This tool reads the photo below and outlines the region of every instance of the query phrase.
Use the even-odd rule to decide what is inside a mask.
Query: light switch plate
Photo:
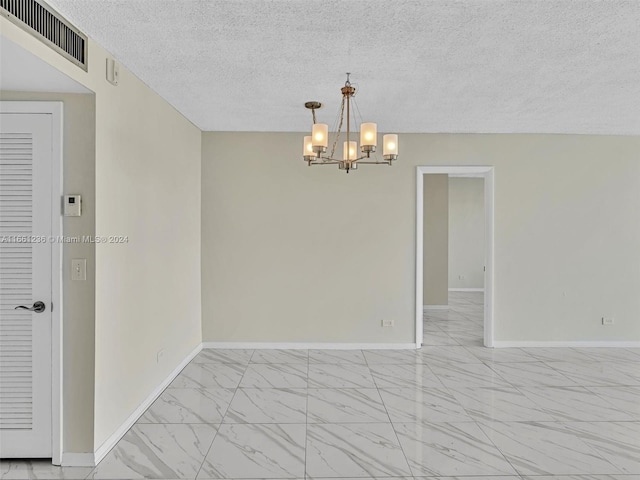
[[[72,280],[77,281],[86,281],[86,259],[72,259],[71,274]]]

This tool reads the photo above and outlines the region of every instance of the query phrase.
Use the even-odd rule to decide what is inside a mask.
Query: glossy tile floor
[[[425,345],[420,351],[210,350],[201,352],[95,469],[55,468],[40,462],[2,462],[0,469],[3,478],[190,479],[447,477],[558,480],[585,478],[591,480],[638,480],[640,476],[640,349],[485,349],[482,345],[482,294],[451,294],[451,310],[432,311],[425,316]]]

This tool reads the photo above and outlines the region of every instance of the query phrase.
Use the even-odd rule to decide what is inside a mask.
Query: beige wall
[[[484,178],[471,178],[449,177],[449,255],[448,259],[449,283],[449,288],[484,288],[484,269],[485,245]]]
[[[129,73],[121,70],[120,85],[98,102],[97,132],[109,133],[97,136],[97,149],[104,157],[96,165],[96,235],[127,235],[128,244],[98,245],[96,252],[97,268],[96,291],[96,447],[107,438],[201,341],[200,254],[200,131]],[[156,356],[162,349],[165,353],[159,363]]]
[[[423,210],[424,216],[423,231],[423,304],[427,306],[439,306],[448,305],[448,282],[449,196],[448,174],[428,174],[423,177],[424,203]]]
[[[302,139],[300,134],[240,133],[204,133],[203,138],[203,205],[202,218],[203,240],[203,336],[206,341],[296,342],[413,342],[414,325],[406,320],[413,316],[414,241],[405,234],[414,229],[414,219],[399,212],[414,200],[412,190],[403,183],[404,170],[388,166],[364,167],[348,174],[331,167],[309,167],[298,157]],[[381,327],[381,319],[395,320],[395,327]]]
[[[403,134],[400,139],[402,155],[393,167],[367,166],[347,175],[331,167],[307,167],[299,158],[302,134],[250,133],[204,133],[203,138],[203,336],[205,341],[247,341],[414,342],[415,238],[415,178],[417,165],[495,165],[495,316],[497,341],[623,340],[640,341],[640,218],[630,206],[640,204],[640,137],[540,135]],[[380,318],[394,318],[395,328],[380,329]],[[616,324],[603,328],[600,316],[614,315]]]
[[[87,258],[87,278],[85,282],[71,281],[69,268],[63,268],[64,311],[63,316],[64,369],[63,374],[64,392],[64,452],[93,452],[94,386],[94,361],[95,353],[94,330],[95,292],[95,246],[90,243],[64,243],[63,248],[63,266],[69,266],[72,258]],[[95,236],[95,97],[90,95],[47,93],[11,92],[1,91],[0,100],[61,101],[64,105],[63,146],[64,192],[82,194],[83,214],[78,218],[63,217],[63,235],[71,237]]]
[[[201,132],[172,107],[124,68],[120,70],[120,86],[114,87],[104,79],[107,53],[93,41],[89,41],[89,72],[84,72],[3,18],[0,18],[2,34],[88,88],[95,93],[95,228],[97,236],[128,235],[128,244],[97,244],[95,252],[95,409],[93,449],[99,447],[135,410],[201,341],[200,254],[200,178]],[[158,363],[157,354],[161,349],[166,353]],[[86,337],[83,342],[93,342],[94,338]]]

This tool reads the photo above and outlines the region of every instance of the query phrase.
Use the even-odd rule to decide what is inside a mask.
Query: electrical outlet
[[[614,318],[612,317],[602,317],[602,325],[613,325],[614,323]]]
[[[392,320],[382,320],[382,327],[393,327],[394,325],[394,321]]]
[[[163,358],[165,354],[165,349],[164,349],[157,351],[157,363],[159,364]]]

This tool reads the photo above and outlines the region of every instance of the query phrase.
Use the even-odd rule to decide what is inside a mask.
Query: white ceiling
[[[395,0],[47,0],[204,131],[303,131],[310,127],[310,116],[302,104],[311,99],[326,104],[318,113],[319,120],[333,125],[340,100],[340,90],[348,70],[358,88],[357,103],[365,121],[376,121],[381,131],[414,132],[519,132],[640,134],[640,1],[634,0]]]

